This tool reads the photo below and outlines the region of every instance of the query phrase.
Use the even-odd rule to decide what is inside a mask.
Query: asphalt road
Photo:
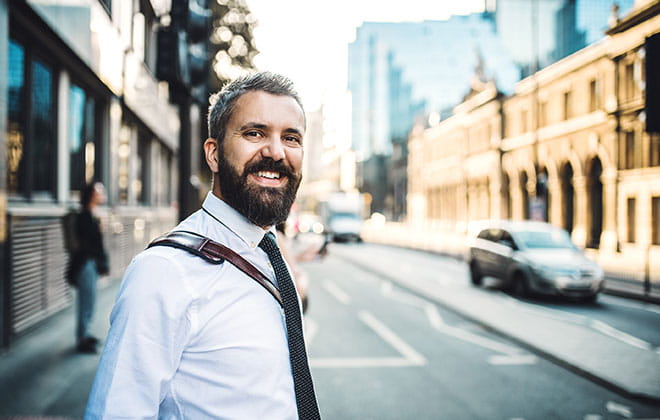
[[[578,419],[590,420],[631,418],[640,419],[660,418],[659,406],[624,397],[544,359],[464,318],[437,305],[425,296],[412,293],[390,280],[399,276],[427,279],[433,277],[445,284],[447,293],[469,287],[466,268],[459,262],[427,253],[370,245],[345,245],[333,244],[325,261],[304,264],[311,278],[310,303],[306,323],[312,368],[322,413],[325,419]],[[615,325],[626,330],[629,335],[658,345],[658,322],[660,315],[656,307],[609,296],[602,296],[596,305],[583,305],[553,300],[537,300],[530,302],[541,311],[575,322],[595,316],[605,325]],[[340,256],[346,253],[357,254],[375,261],[400,261],[395,272],[390,270],[387,277],[363,269]],[[485,289],[494,296],[503,292],[494,289]]]

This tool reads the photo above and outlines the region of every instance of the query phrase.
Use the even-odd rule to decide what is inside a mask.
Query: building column
[[[559,178],[555,176],[550,176],[548,179],[548,189],[551,203],[549,203],[550,207],[549,220],[550,223],[557,226],[562,226],[563,222],[562,217],[562,210],[564,206],[562,190],[561,186],[561,182]]]
[[[617,192],[617,169],[606,169],[601,177],[603,188],[603,229],[600,240],[600,249],[602,253],[608,254],[615,253],[618,247],[617,224],[616,216],[617,202],[616,192]]]
[[[523,198],[523,192],[519,181],[517,178],[512,182],[510,182],[510,192],[511,206],[510,210],[511,214],[511,219],[516,220],[520,220],[524,219]]]
[[[587,205],[588,201],[586,183],[586,177],[582,176],[574,176],[573,180],[575,200],[574,226],[572,234],[572,238],[576,245],[583,248],[586,246],[586,240],[587,236],[586,232],[587,218],[587,212],[588,210]]]
[[[489,197],[489,201],[490,205],[488,211],[488,218],[493,219],[505,219],[502,210],[502,205],[503,197],[500,192],[501,188],[501,183],[499,179],[489,179],[489,183],[487,189],[487,193]]]

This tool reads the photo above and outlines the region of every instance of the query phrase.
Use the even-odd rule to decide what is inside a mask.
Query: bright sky
[[[274,71],[286,75],[294,81],[308,111],[316,110],[322,103],[332,101],[346,90],[348,44],[354,40],[356,28],[364,21],[388,22],[434,20],[445,20],[452,14],[463,14],[483,10],[484,0],[333,0],[247,0],[248,6],[259,22],[254,34],[260,54],[254,59],[258,69]]]

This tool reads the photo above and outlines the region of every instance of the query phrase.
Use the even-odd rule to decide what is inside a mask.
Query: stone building
[[[660,292],[660,134],[645,132],[645,44],[647,37],[660,32],[660,2],[639,1],[628,15],[612,24],[604,39],[581,50],[519,82],[513,95],[506,97],[498,93],[493,83],[473,84],[472,92],[454,110],[453,115],[430,129],[414,129],[409,140],[409,223],[453,233],[467,233],[473,221],[502,218],[545,220],[570,232],[575,243],[599,261],[616,281],[609,282],[611,287],[623,289],[643,287],[645,293]]]

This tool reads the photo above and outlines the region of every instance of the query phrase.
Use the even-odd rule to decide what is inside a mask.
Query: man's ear
[[[213,173],[217,173],[219,171],[218,162],[218,158],[219,146],[217,140],[213,138],[208,138],[204,144],[204,151],[206,162],[210,169]]]

